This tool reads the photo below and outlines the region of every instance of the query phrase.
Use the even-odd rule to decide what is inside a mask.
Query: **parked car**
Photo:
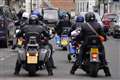
[[[13,9],[8,7],[9,6],[0,5],[0,44],[1,42],[0,46],[2,47],[6,47],[4,48],[8,47],[8,43],[11,42],[12,42],[15,29],[15,25],[13,24],[15,24],[15,20],[17,20],[17,16],[14,16],[17,14],[15,14]]]
[[[120,15],[117,15],[117,17],[114,24],[109,30],[110,32],[111,30],[111,34],[112,34],[114,38],[120,38]]]
[[[103,24],[105,28],[105,31],[108,32],[109,28],[113,26],[116,22],[117,20],[117,16],[118,18],[117,14],[111,13],[107,13],[103,15],[102,20]]]
[[[113,38],[120,38],[120,26],[119,25],[115,25],[113,29]]]

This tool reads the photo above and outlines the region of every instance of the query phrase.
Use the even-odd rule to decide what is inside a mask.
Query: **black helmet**
[[[34,15],[31,15],[29,20],[29,24],[38,24],[39,20],[38,16]]]
[[[86,22],[92,22],[96,20],[95,14],[93,12],[89,12],[85,14],[85,18]]]

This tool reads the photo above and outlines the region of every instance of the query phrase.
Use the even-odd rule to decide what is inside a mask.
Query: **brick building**
[[[74,10],[75,7],[74,0],[49,0],[54,7],[62,9],[69,11]]]

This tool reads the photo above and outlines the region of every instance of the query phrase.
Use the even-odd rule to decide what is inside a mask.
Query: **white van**
[[[50,23],[54,23],[58,22],[59,18],[58,14],[58,10],[57,9],[53,9],[49,8],[51,9],[47,8],[49,9],[43,9],[43,17],[45,21],[45,22],[49,24]]]

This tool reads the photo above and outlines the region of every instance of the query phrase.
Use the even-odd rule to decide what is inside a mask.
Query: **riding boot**
[[[103,69],[106,77],[110,77],[111,75],[110,70],[108,66],[105,66]]]
[[[52,55],[51,55],[49,60],[50,60],[52,68],[55,69],[56,69],[56,65],[55,67],[54,62]]]
[[[19,74],[22,64],[17,60],[15,70],[14,74],[17,75]]]
[[[52,67],[50,61],[46,61],[48,62],[45,62],[45,65],[48,72],[48,76],[52,76],[53,74]]]
[[[74,75],[76,70],[78,69],[79,65],[75,62],[73,66],[72,67],[71,72],[70,70],[70,74]]]

